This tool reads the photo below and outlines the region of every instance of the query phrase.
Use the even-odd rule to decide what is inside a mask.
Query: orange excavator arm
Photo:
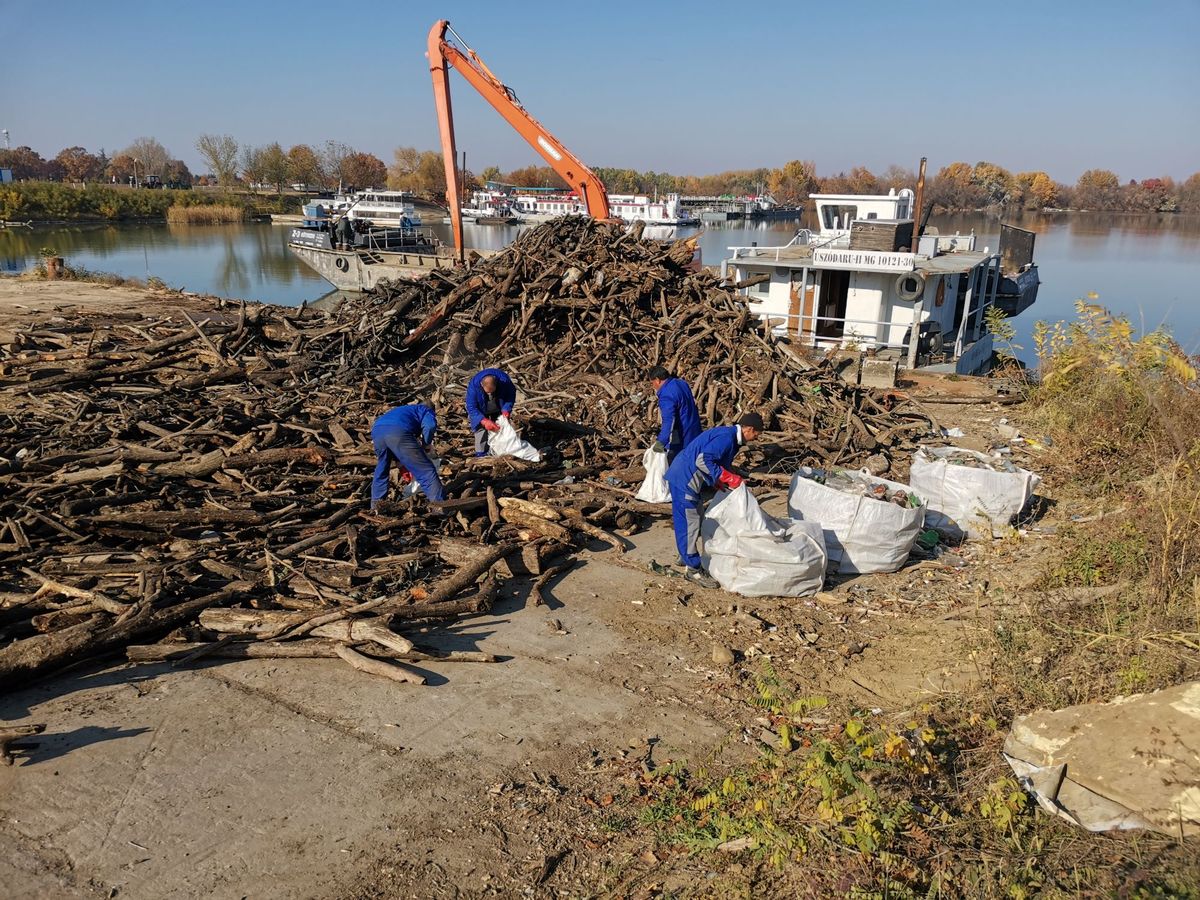
[[[606,189],[598,177],[522,107],[514,92],[500,81],[450,27],[447,19],[434,23],[428,38],[428,54],[444,160],[447,189],[446,195],[457,254],[463,258],[460,176],[458,170],[449,81],[450,67],[456,68],[464,77],[582,198],[589,215],[602,221],[610,218]],[[446,40],[447,30],[464,46],[465,53]]]

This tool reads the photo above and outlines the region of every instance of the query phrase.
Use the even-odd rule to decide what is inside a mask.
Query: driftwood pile
[[[769,421],[769,456],[851,466],[930,429],[921,411],[839,382],[826,362],[805,360],[767,338],[736,293],[691,266],[692,248],[640,240],[640,234],[581,219],[563,219],[526,233],[504,253],[422,282],[390,284],[330,312],[221,304],[202,314],[179,310],[53,319],[21,332],[0,354],[0,689],[21,686],[39,674],[123,649],[131,660],[337,656],[359,669],[401,680],[421,680],[404,662],[435,659],[493,661],[486,653],[431,651],[397,632],[490,609],[501,571],[536,575],[533,597],[560,568],[549,561],[592,539],[619,551],[647,510],[633,503],[628,486],[642,477],[635,459],[652,438],[658,414],[643,372],[661,363],[692,382],[707,426],[755,408]],[[395,404],[436,400],[442,426],[436,443],[449,496],[442,505],[409,498],[366,511],[373,456],[368,435],[373,418]],[[466,380],[485,364],[506,368],[521,388],[516,424],[547,453],[542,464],[472,458],[462,399]],[[169,633],[172,643],[144,645]]]

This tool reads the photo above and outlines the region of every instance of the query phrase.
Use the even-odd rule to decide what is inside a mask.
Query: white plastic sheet
[[[513,427],[507,416],[501,416],[498,420],[499,431],[488,432],[488,443],[492,456],[511,456],[534,462],[541,462],[541,453],[530,444],[522,439]]]
[[[888,502],[835,489],[811,479],[818,471],[806,467],[792,477],[788,498],[788,514],[795,519],[819,523],[823,531],[831,570],[841,573],[885,573],[897,571],[905,562],[925,523],[925,507],[907,508]],[[860,477],[869,483],[886,485],[890,492],[898,490],[916,494],[906,485],[864,473]],[[857,479],[859,474],[847,473]]]
[[[742,486],[715,499],[707,509],[702,526],[703,548],[702,559],[710,574],[726,590],[748,596],[779,596],[800,597],[817,593],[823,586],[827,561],[824,538],[819,523],[789,519],[777,519],[765,513],[746,487]]]
[[[643,464],[646,470],[646,475],[636,495],[636,499],[650,503],[661,503],[670,502],[670,493],[666,478],[668,466],[666,453],[655,452],[652,448],[646,450],[643,456]]]
[[[925,500],[927,507],[925,524],[959,540],[966,534],[975,539],[990,539],[998,535],[1024,507],[1032,497],[1041,480],[1039,476],[1018,467],[1013,473],[953,464],[944,459],[951,453],[962,453],[990,462],[997,458],[980,452],[950,447],[922,447],[914,456],[910,474],[910,488]]]

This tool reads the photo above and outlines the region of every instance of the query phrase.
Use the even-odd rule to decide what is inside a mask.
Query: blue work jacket
[[[657,393],[662,422],[658,440],[666,447],[676,446],[684,447],[701,434],[701,426],[697,408],[691,389],[682,378],[673,377],[663,382]],[[677,436],[676,440],[672,441],[673,434]]]
[[[412,404],[393,408],[377,418],[372,427],[372,432],[394,429],[412,437],[420,437],[423,444],[427,446],[431,443],[437,428],[437,420],[434,412],[429,406],[421,404]]]
[[[703,432],[686,446],[675,458],[668,470],[667,479],[670,484],[689,488],[695,493],[704,487],[714,485],[724,470],[731,465],[740,448],[738,425],[715,427]]]
[[[466,393],[466,405],[471,431],[478,430],[483,419],[487,417],[487,395],[482,386],[483,379],[489,375],[495,376],[497,381],[496,398],[500,404],[500,413],[511,412],[516,398],[516,389],[514,384],[506,373],[498,369],[488,368],[477,373],[469,382]]]

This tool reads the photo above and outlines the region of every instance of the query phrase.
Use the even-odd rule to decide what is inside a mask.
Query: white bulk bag
[[[821,527],[817,523],[775,518],[765,513],[746,487],[742,485],[713,501],[707,509],[702,525],[703,548],[702,559],[710,575],[726,590],[748,596],[806,596],[818,592],[823,587],[827,558]]]
[[[977,468],[949,463],[945,457],[953,453],[967,454],[987,462],[995,461],[997,457],[975,451],[950,447],[921,447],[914,456],[910,474],[910,487],[927,503],[926,525],[959,540],[966,534],[975,539],[992,539],[1026,506],[1041,481],[1040,477],[1019,467],[1015,472],[1000,472],[987,468]]]
[[[495,456],[512,456],[534,462],[541,462],[541,455],[539,451],[520,437],[506,416],[500,416],[498,422],[499,431],[488,432],[488,444],[491,454]]]
[[[667,466],[667,454],[655,451],[651,448],[646,450],[643,456],[643,464],[646,470],[646,475],[636,495],[636,499],[650,503],[660,503],[671,502],[669,487],[666,481]]]
[[[793,476],[788,497],[788,511],[791,518],[819,523],[822,528],[832,571],[843,573],[888,573],[897,571],[905,562],[925,522],[925,504],[913,508],[901,507],[891,502],[840,490],[812,480],[820,471],[805,467]],[[891,491],[899,490],[915,494],[908,486],[864,473],[846,472],[849,477],[874,484],[883,484]]]

